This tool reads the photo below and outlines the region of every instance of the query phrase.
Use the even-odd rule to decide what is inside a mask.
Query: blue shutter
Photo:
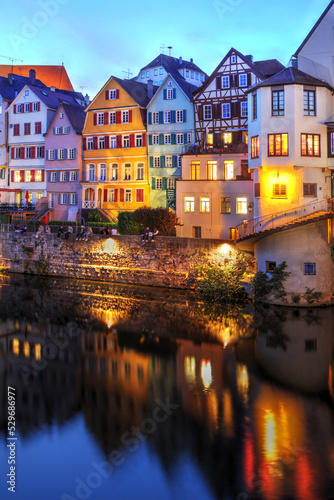
[[[51,173],[49,172],[47,172],[47,182],[50,182],[51,180]]]
[[[173,88],[173,99],[177,98],[176,97],[176,88]]]
[[[183,122],[185,123],[187,120],[187,112],[184,108],[183,113]]]
[[[165,167],[165,156],[160,156],[160,167]]]
[[[59,182],[60,180],[60,172],[56,172],[56,181]]]
[[[63,127],[60,127],[60,133],[63,134]]]
[[[167,89],[163,89],[163,99],[166,100],[167,98]]]
[[[61,204],[61,194],[59,194],[57,195],[58,201],[58,205]]]
[[[159,124],[162,124],[163,122],[163,112],[161,111],[159,111]]]
[[[172,144],[176,144],[176,135],[177,134],[173,133],[171,135],[171,142]]]
[[[175,110],[171,110],[171,123],[175,123],[176,121],[176,115]]]
[[[184,133],[184,139],[183,140],[184,144],[187,144],[187,133]]]
[[[159,145],[163,145],[164,143],[164,134],[159,134]]]
[[[151,124],[152,122],[152,113],[150,112],[148,112],[148,124]]]
[[[66,172],[65,175],[65,181],[68,182],[69,182],[69,172]]]
[[[53,133],[55,136],[55,127],[53,127]]]
[[[167,179],[168,178],[164,177],[162,179],[162,189],[165,190],[167,189]]]
[[[155,190],[155,179],[156,178],[152,177],[152,190]]]
[[[152,145],[152,135],[149,135],[148,138],[148,144],[151,145]]]
[[[56,148],[54,151],[54,159],[57,160],[58,158],[58,153]]]
[[[177,155],[173,155],[172,158],[172,167],[176,168],[177,166]]]
[[[76,148],[74,148],[73,153],[73,159],[76,159]]]
[[[68,150],[66,149],[62,150],[64,151],[64,159],[67,159],[68,157]]]
[[[149,167],[152,168],[153,168],[153,158],[151,155],[149,158]]]
[[[74,195],[74,203],[72,204],[77,205],[77,196],[78,196],[76,192]]]

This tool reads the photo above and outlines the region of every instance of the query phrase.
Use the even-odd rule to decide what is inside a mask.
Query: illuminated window
[[[207,136],[207,144],[209,145],[213,145],[213,134],[211,133],[210,132]]]
[[[206,197],[201,197],[200,200],[200,212],[205,213],[209,213],[210,211],[210,198]]]
[[[112,180],[118,180],[118,165],[116,164],[112,164],[111,173],[112,171]]]
[[[265,264],[265,268],[266,272],[271,273],[276,267],[276,261],[266,261]]]
[[[240,198],[236,198],[236,213],[239,214],[247,214],[247,198],[241,197]]]
[[[41,345],[39,344],[35,344],[35,356],[36,360],[40,360],[41,358]]]
[[[221,213],[231,213],[231,198],[229,197],[221,197],[220,212]]]
[[[227,144],[231,144],[232,142],[232,133],[230,132],[226,132],[224,133],[223,134],[223,141],[225,145]]]
[[[172,156],[168,156],[170,155],[166,156],[165,157],[165,167],[172,167]]]
[[[21,180],[20,171],[15,171],[14,174],[14,182],[20,182]]]
[[[316,94],[315,90],[306,90],[305,88],[304,93],[304,115],[307,116],[316,116]]]
[[[189,384],[195,383],[196,381],[196,360],[194,356],[186,356],[184,360],[184,370],[186,379]]]
[[[194,212],[194,197],[186,197],[184,198],[185,204],[185,212]]]
[[[273,90],[272,93],[272,116],[283,116],[284,114],[284,90]]]
[[[316,134],[301,134],[301,155],[304,156],[315,156],[319,157],[320,155],[320,135]]]
[[[286,198],[287,196],[287,194],[286,183],[275,183],[273,186],[273,198]]]
[[[317,195],[317,184],[315,183],[304,183],[303,186],[303,196],[306,197],[314,197],[314,199]]]
[[[28,169],[25,173],[25,181],[27,182],[31,182],[31,171],[29,170]]]
[[[212,369],[211,362],[206,360],[202,360],[201,365],[201,376],[204,387],[207,389],[209,388],[213,381],[212,373]]]
[[[125,163],[124,170],[124,180],[131,180],[131,164],[127,163],[126,165]]]
[[[217,180],[217,161],[208,161],[207,164],[207,179],[210,180]]]
[[[12,343],[13,348],[13,352],[15,355],[19,355],[20,344],[18,339],[14,338],[16,339],[13,339],[13,345]]]
[[[258,158],[259,156],[259,136],[253,136],[255,137],[251,137],[251,158]]]
[[[224,179],[227,180],[232,180],[234,177],[234,165],[233,161],[224,161]]]
[[[288,134],[284,133],[286,134],[269,134],[268,137],[268,156],[288,156]]]
[[[29,342],[24,342],[24,356],[28,358],[29,356],[30,358],[30,346]]]
[[[200,178],[200,162],[198,161],[191,161],[191,180],[199,180]]]

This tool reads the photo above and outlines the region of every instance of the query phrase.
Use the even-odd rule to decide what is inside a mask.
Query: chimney
[[[34,69],[30,69],[29,72],[29,78],[31,83],[34,84],[35,84],[36,78],[36,71]]]
[[[151,79],[147,81],[147,94],[149,99],[151,99],[153,96],[153,79],[152,81]]]
[[[50,90],[54,92],[55,92],[55,87],[53,86],[49,88],[51,89]]]
[[[251,62],[253,62],[253,55],[246,55],[245,58]]]
[[[296,56],[292,56],[290,60],[290,66],[293,68],[298,69],[298,58]]]
[[[10,85],[14,84],[13,83],[13,75],[14,74],[10,73],[8,75],[8,80]]]
[[[182,63],[182,56],[180,56],[179,59],[179,64],[181,67]]]
[[[193,63],[193,58],[190,58],[190,63]]]

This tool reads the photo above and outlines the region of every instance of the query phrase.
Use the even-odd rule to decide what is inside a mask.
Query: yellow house
[[[149,206],[149,189],[147,159],[146,120],[146,107],[153,94],[153,85],[111,77],[93,100],[86,110],[86,118],[83,133],[83,151],[84,155],[82,184],[83,188],[82,203],[82,209],[97,209],[112,218],[117,216],[120,211],[131,211],[144,206]]]

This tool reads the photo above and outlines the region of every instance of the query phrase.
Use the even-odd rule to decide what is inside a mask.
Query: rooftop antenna
[[[11,72],[13,72],[13,65],[14,61],[17,61],[22,62],[24,61],[16,58],[15,58],[7,56],[0,55],[0,57],[9,59],[11,62]]]
[[[169,56],[171,56],[171,51],[173,47],[171,46],[166,47],[168,48],[169,52]]]
[[[81,89],[81,93],[83,93],[83,89],[86,88],[87,88],[87,86],[81,85],[78,87]]]
[[[165,49],[167,48],[165,44],[163,43],[160,47],[161,52],[164,54],[165,54]]]
[[[133,74],[130,70],[130,69],[126,70],[126,71],[124,70],[121,72],[125,73],[126,77],[126,79],[128,79],[129,81],[131,75],[132,77]]]

